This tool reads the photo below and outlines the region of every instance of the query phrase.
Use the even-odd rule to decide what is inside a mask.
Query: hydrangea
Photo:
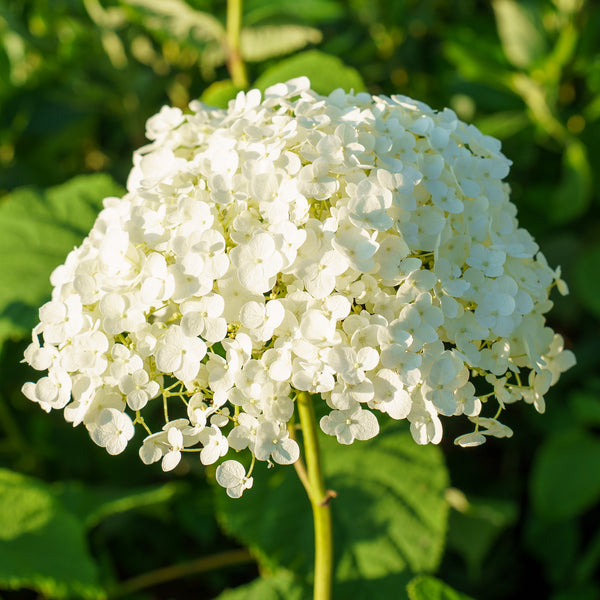
[[[458,120],[450,108],[438,112],[413,99],[336,91],[325,97],[313,92],[304,77],[260,91],[240,92],[224,111],[193,101],[188,113],[167,106],[147,122],[149,144],[136,151],[124,198],[108,198],[89,235],[52,274],[52,300],[43,306],[24,360],[47,374],[36,383],[25,383],[24,394],[47,411],[64,408],[66,421],[85,425],[92,439],[112,454],[120,453],[134,436],[134,426],[146,431],[138,453],[145,464],[161,461],[165,472],[176,467],[184,452],[196,452],[205,466],[244,451],[255,460],[286,465],[298,460],[299,448],[291,426],[298,392],[320,395],[323,402],[320,428],[344,445],[376,436],[379,430],[378,412],[407,423],[417,444],[440,443],[445,418],[464,418],[465,431],[455,442],[463,446],[480,445],[488,436],[509,437],[513,432],[497,419],[509,404],[522,400],[544,412],[544,394],[575,361],[560,337],[544,324],[552,287],[566,294],[559,270],[551,270],[530,234],[519,226],[505,179],[510,165],[497,140]],[[252,486],[251,472],[230,457],[217,468],[217,480],[233,498]]]

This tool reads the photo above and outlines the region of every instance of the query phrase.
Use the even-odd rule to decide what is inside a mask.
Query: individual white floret
[[[507,426],[501,423],[497,419],[491,418],[475,417],[471,417],[470,420],[478,424],[481,433],[487,436],[498,437],[496,438],[512,437],[513,431]]]
[[[410,412],[412,404],[410,393],[405,388],[399,376],[396,372],[389,369],[380,369],[372,380],[374,390],[373,399],[368,404],[370,408],[378,409],[382,412],[387,413],[391,418],[399,420],[407,417]]]
[[[283,264],[283,257],[277,249],[276,243],[272,236],[265,232],[259,232],[246,244],[237,246],[231,250],[231,258],[237,269],[238,278],[243,287],[252,293],[262,293],[271,289],[275,282],[276,276]]]
[[[93,441],[100,446],[106,448],[107,452],[113,455],[121,453],[126,447],[128,442],[134,435],[134,427],[131,418],[125,413],[113,408],[105,408],[101,412],[96,423],[96,427],[92,430],[91,435]]]
[[[240,314],[240,323],[248,330],[250,337],[254,340],[262,342],[268,341],[273,335],[274,330],[282,323],[285,311],[282,303],[278,300],[271,300],[264,303],[253,301],[248,302],[241,307]]]
[[[324,433],[331,435],[335,435],[339,443],[344,444],[351,444],[355,439],[362,440],[370,439],[376,436],[379,432],[379,425],[377,419],[373,413],[368,410],[363,409],[358,405],[346,410],[334,410],[328,415],[321,418],[320,422],[320,426]]]
[[[71,395],[72,383],[71,379],[67,373],[60,369],[51,369],[47,376],[40,378],[36,384],[29,382],[24,384],[22,390],[25,396],[29,399],[40,404],[43,410],[47,412],[53,409],[57,409],[64,408],[69,402]]]
[[[173,373],[173,375],[183,381],[187,381],[193,379],[197,374],[200,366],[200,362],[206,353],[206,343],[199,338],[186,336],[180,326],[174,325],[168,328],[166,332],[158,341],[156,353],[156,365],[159,370],[164,373]]]
[[[217,467],[216,474],[217,483],[226,489],[229,497],[236,498],[240,498],[244,491],[251,488],[253,484],[253,477],[246,477],[246,471],[242,464],[234,460],[227,460]]]
[[[176,427],[171,427],[166,430],[167,436],[168,451],[163,455],[161,466],[163,471],[167,472],[173,470],[179,463],[181,459],[181,452],[184,446],[183,435],[182,431]]]
[[[43,329],[44,341],[49,344],[60,344],[80,331],[84,323],[81,301],[79,295],[69,295],[64,302],[58,301],[51,301],[43,305],[39,310],[39,316]]]
[[[219,427],[212,425],[210,427],[206,427],[198,434],[199,440],[203,445],[203,447],[200,453],[200,459],[203,465],[207,465],[212,464],[227,453],[229,446],[226,438],[221,431]]]
[[[161,387],[158,382],[151,380],[146,370],[140,369],[130,374],[126,374],[121,377],[118,383],[119,388],[126,397],[128,406],[135,411],[142,410],[149,400],[157,396]]]
[[[361,383],[366,377],[365,372],[370,371],[376,367],[379,362],[379,353],[374,348],[364,347],[357,351],[350,347],[342,345],[336,345],[327,352],[326,359],[328,365],[333,368],[339,378],[341,377],[346,383],[353,385]]]
[[[454,444],[466,448],[471,447],[475,447],[481,445],[486,442],[486,437],[482,433],[477,431],[459,436],[454,440]]]
[[[277,463],[286,465],[291,464],[297,461],[299,457],[299,447],[296,441],[288,437],[289,433],[286,427],[269,421],[263,421],[257,426],[254,453],[256,458],[263,461],[271,459]]]
[[[181,327],[184,334],[189,337],[200,337],[211,344],[223,340],[227,333],[227,320],[221,316],[225,306],[225,302],[222,296],[212,293],[204,296],[198,300],[191,300],[185,301],[179,306],[182,314]]]

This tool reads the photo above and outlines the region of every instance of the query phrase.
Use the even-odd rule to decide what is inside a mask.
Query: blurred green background
[[[46,415],[19,393],[22,384],[36,375],[19,363],[39,306],[50,294],[49,273],[86,234],[105,195],[120,194],[131,165],[131,151],[144,144],[144,122],[165,103],[184,108],[192,98],[222,105],[236,92],[227,72],[224,40],[225,2],[203,0],[0,0],[0,599],[58,598],[207,599],[280,566],[295,570],[293,562],[249,558],[234,539],[243,539],[213,492],[200,463],[186,461],[171,475],[141,464],[134,449],[112,458],[57,414]],[[460,117],[503,141],[503,152],[514,162],[509,178],[521,225],[533,233],[552,267],[560,264],[572,294],[557,298],[548,320],[577,355],[578,363],[547,396],[547,413],[540,417],[531,406],[513,406],[506,414],[506,423],[515,429],[514,437],[469,450],[452,447],[453,422],[442,444],[451,484],[444,494],[449,507],[444,555],[426,568],[446,583],[479,600],[519,599],[596,600],[600,597],[600,223],[600,4],[591,0],[484,1],[402,0],[245,0],[242,49],[251,82],[261,86],[304,73],[310,75],[317,90],[327,94],[336,85],[386,94],[406,94],[440,109],[449,105]],[[405,574],[391,572],[385,581],[374,576],[368,598],[404,598]],[[242,593],[221,598],[293,598],[242,588]],[[411,597],[425,600],[435,597],[422,586]],[[270,550],[257,542],[258,554]],[[359,598],[346,590],[344,598]]]

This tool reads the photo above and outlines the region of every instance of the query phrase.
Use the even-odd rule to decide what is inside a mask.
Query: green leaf
[[[328,435],[320,437],[326,485],[337,492],[337,497],[331,501],[334,534],[335,578],[337,582],[352,581],[352,598],[393,597],[399,585],[404,586],[409,572],[433,571],[439,563],[443,547],[448,509],[442,493],[449,482],[441,451],[435,446],[417,446],[401,424],[388,422],[376,438],[344,447]],[[294,470],[290,467],[255,472],[254,487],[239,500],[228,499],[220,489],[217,498],[218,516],[225,530],[250,547],[267,568],[286,567],[303,574],[311,573],[313,557],[313,530],[310,504]]]
[[[600,586],[593,582],[588,582],[580,584],[574,584],[566,589],[556,593],[551,596],[550,600],[597,600],[600,596]]]
[[[600,244],[597,243],[591,246],[586,246],[583,250],[575,263],[574,270],[574,279],[573,284],[579,300],[586,308],[596,316],[600,316]]]
[[[122,195],[123,191],[108,175],[97,174],[77,177],[61,185],[43,191],[32,187],[18,189],[5,196],[0,203],[0,278],[0,346],[7,337],[25,337],[36,323],[38,307],[49,297],[51,291],[50,274],[56,266],[63,263],[67,255],[88,233],[102,207],[102,199],[107,196]]]
[[[503,139],[508,138],[518,133],[528,127],[531,122],[525,111],[504,111],[478,119],[475,124],[484,134]]]
[[[585,146],[579,142],[573,142],[567,146],[562,158],[562,178],[560,184],[554,194],[548,210],[549,216],[553,222],[560,224],[567,223],[583,215],[588,209],[592,194],[591,169]]]
[[[4,46],[4,39],[2,39],[3,44],[0,44],[0,97],[2,97],[9,94],[11,90],[11,66],[9,58]]]
[[[219,20],[211,14],[195,10],[184,0],[122,0],[126,4],[140,8],[152,16],[147,18],[146,24],[151,27],[156,26],[155,18],[163,21],[165,28],[176,38],[181,39],[189,35],[199,40],[221,40],[225,35],[225,29]]]
[[[311,596],[311,591],[305,583],[298,580],[294,575],[287,571],[281,570],[272,576],[258,579],[250,583],[231,590],[227,590],[219,595],[215,600],[304,600]]]
[[[177,494],[179,487],[174,483],[169,483],[162,485],[138,489],[115,490],[92,488],[79,482],[67,482],[56,486],[55,493],[72,514],[76,515],[85,525],[89,529],[95,526],[102,520],[111,515],[132,510],[164,503],[169,501]]]
[[[205,89],[200,98],[201,101],[207,105],[219,108],[227,108],[228,102],[236,97],[237,94],[240,90],[231,80],[215,81]]]
[[[511,80],[512,74],[499,47],[491,44],[484,38],[469,28],[458,28],[453,35],[445,40],[443,48],[446,58],[452,63],[463,78],[468,81],[482,82],[494,88],[511,89]]]
[[[557,587],[562,583],[573,579],[572,575],[581,563],[578,554],[581,538],[579,523],[573,520],[559,521],[549,521],[533,514],[526,519],[524,537],[526,547],[533,556],[543,565],[546,578]]]
[[[549,438],[539,450],[534,462],[531,481],[531,490],[533,505],[539,515],[549,519],[567,519],[577,516],[593,506],[600,498],[600,438],[580,430],[571,430]]]
[[[411,580],[407,587],[409,600],[470,600],[470,597],[455,590],[438,579],[430,576],[420,575]]]
[[[322,33],[317,29],[299,25],[289,24],[285,25],[269,25],[242,29],[240,42],[242,55],[247,62],[257,62],[297,51],[309,44],[318,44],[322,39]]]
[[[309,50],[279,62],[267,70],[256,80],[254,86],[263,91],[270,86],[300,76],[307,76],[311,81],[311,88],[321,94],[326,95],[338,88],[342,88],[348,91],[352,89],[356,92],[365,91],[365,85],[358,71],[346,65],[338,58],[316,50]]]
[[[527,69],[538,60],[545,56],[547,48],[542,26],[537,13],[524,2],[517,2],[513,0],[494,0],[493,5],[498,31],[504,52],[509,61],[518,68]]]
[[[585,389],[583,390],[576,390],[569,395],[569,404],[574,414],[580,423],[585,426],[600,426],[600,390]],[[590,382],[597,382],[597,380],[591,379]]]
[[[456,505],[457,510],[450,512],[447,546],[461,555],[466,564],[471,577],[479,578],[485,560],[498,537],[504,530],[515,522],[518,516],[518,506],[513,502],[496,499],[467,499],[463,497],[463,503]]]
[[[0,587],[9,589],[32,588],[46,596],[59,599],[66,598],[100,599],[106,597],[98,581],[97,568],[88,551],[83,524],[63,507],[45,483],[2,468],[0,472]]]
[[[335,0],[304,0],[300,3],[296,0],[280,0],[276,2],[248,2],[244,9],[244,20],[248,25],[282,18],[282,16],[291,17],[305,23],[321,23],[325,21],[333,21],[337,19],[343,19],[345,15],[345,7]]]

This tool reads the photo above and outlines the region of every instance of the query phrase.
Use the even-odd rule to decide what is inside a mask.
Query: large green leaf
[[[272,576],[258,579],[248,584],[221,593],[215,600],[304,600],[311,596],[311,592],[307,585],[289,572],[282,570]]]
[[[513,502],[490,498],[486,499],[478,499],[472,498],[468,500],[464,497],[463,503],[455,503],[456,510],[450,513],[447,543],[448,547],[459,553],[465,562],[471,577],[475,579],[480,576],[487,557],[499,535],[508,527],[514,523],[518,516],[518,506]]]
[[[307,76],[311,81],[311,88],[321,94],[326,95],[338,88],[342,88],[349,92],[352,88],[355,92],[365,91],[365,85],[358,71],[346,65],[338,58],[316,50],[309,50],[279,62],[264,72],[254,83],[254,87],[263,90],[272,85],[300,76]]]
[[[470,600],[470,597],[455,590],[438,579],[430,576],[425,576],[421,575],[413,579],[407,587],[408,596],[410,600]]]
[[[400,585],[404,586],[411,572],[432,571],[437,567],[443,548],[447,517],[447,505],[442,494],[449,481],[441,452],[434,446],[417,446],[401,424],[391,422],[384,426],[377,437],[367,442],[356,442],[350,446],[341,446],[334,438],[320,436],[326,483],[338,496],[331,501],[335,554],[335,578],[337,582],[351,582],[352,599],[393,596]],[[304,574],[311,573],[313,557],[313,533],[312,516],[308,499],[292,467],[256,471],[254,487],[239,500],[232,500],[218,493],[218,515],[224,528],[251,548],[267,568],[282,566]],[[339,588],[337,597],[343,597]]]
[[[591,384],[590,387],[582,390],[574,390],[569,396],[569,404],[578,421],[585,426],[600,426],[600,393],[598,380],[589,378],[588,385]]]
[[[78,482],[67,482],[56,486],[54,490],[65,506],[85,524],[86,528],[91,528],[95,526],[103,519],[111,515],[167,502],[175,496],[179,488],[174,482],[156,486],[134,489],[109,489],[90,487]]]
[[[37,309],[49,296],[51,289],[49,277],[53,269],[64,261],[69,251],[79,244],[88,232],[102,206],[102,199],[107,196],[121,195],[124,191],[109,176],[99,174],[77,177],[63,184],[44,191],[29,187],[16,190],[3,198],[0,204],[0,269],[0,344],[9,337],[24,337],[37,322]]]
[[[600,316],[600,243],[584,246],[575,263],[574,281],[573,282],[579,301],[590,311],[596,316]]]
[[[80,598],[99,599],[106,596],[98,581],[97,568],[88,551],[83,524],[63,507],[45,483],[5,469],[0,471],[0,587],[10,589],[31,588],[50,598]]]
[[[571,430],[549,438],[540,449],[534,463],[531,481],[531,491],[534,508],[542,516],[549,519],[566,519],[574,517],[590,508],[600,500],[600,438],[584,431]]]
[[[582,564],[578,554],[581,544],[581,537],[580,524],[575,520],[558,521],[554,520],[549,521],[533,514],[525,520],[524,537],[525,545],[531,554],[542,564],[547,580],[558,586],[572,579],[576,569]]]

